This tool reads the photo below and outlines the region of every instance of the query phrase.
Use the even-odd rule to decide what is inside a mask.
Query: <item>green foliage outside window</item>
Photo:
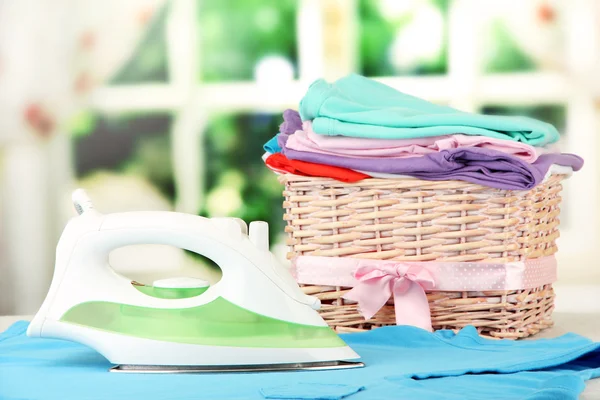
[[[264,56],[282,56],[296,67],[297,61],[296,13],[298,0],[204,0],[199,2],[198,13],[198,23],[200,34],[200,65],[199,78],[205,82],[253,79],[255,66]]]
[[[359,34],[360,73],[366,76],[419,75],[444,74],[447,70],[447,29],[446,25],[449,2],[448,0],[422,0],[414,3],[419,6],[424,6],[428,7],[441,15],[441,28],[441,39],[438,46],[426,55],[420,53],[419,48],[422,37],[412,35],[406,30],[418,18],[418,10],[414,7],[408,7],[402,6],[402,2],[395,3],[388,0],[360,0],[358,4]],[[410,48],[401,46],[397,51],[402,54],[403,61],[399,63],[394,62],[394,57],[398,58],[393,49],[395,40],[404,35],[411,35],[407,38],[412,42]],[[393,15],[385,10],[385,3],[388,7],[403,9]],[[425,35],[429,35],[435,27],[424,27],[420,27]]]
[[[276,175],[265,166],[261,158],[263,143],[277,133],[282,119],[281,115],[259,114],[217,115],[209,121],[200,150],[204,155],[203,169],[205,180],[203,204],[198,205],[198,214],[209,217],[238,217],[247,221],[260,220],[269,222],[272,242],[283,232],[282,186],[277,180]],[[150,182],[168,200],[174,205],[176,199],[169,133],[173,117],[164,113],[150,114],[127,114],[116,117],[108,117],[94,114],[87,131],[74,138],[75,144],[75,164],[77,177],[85,177],[99,170],[105,170],[136,175]]]
[[[153,19],[146,32],[132,55],[111,80],[109,84],[129,84],[155,82],[167,82],[169,78],[167,58],[166,25],[166,18],[169,11],[169,7],[162,7]]]
[[[480,111],[485,114],[498,115],[525,116],[543,121],[551,124],[555,126],[561,134],[564,133],[566,126],[566,108],[561,105],[549,105],[527,106],[509,106],[487,105]]]
[[[270,239],[273,243],[283,231],[282,186],[277,180],[276,175],[267,168],[262,161],[263,144],[278,132],[282,119],[281,115],[256,114],[218,115],[211,122],[205,133],[204,149],[206,164],[206,175],[205,200],[200,214],[208,216],[225,216],[238,217],[248,221],[259,220],[268,221],[270,228]]]

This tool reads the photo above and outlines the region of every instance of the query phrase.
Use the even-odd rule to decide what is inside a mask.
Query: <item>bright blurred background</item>
[[[561,148],[585,157],[587,166],[565,184],[560,251],[560,281],[566,284],[584,285],[600,284],[600,262],[595,252],[600,244],[598,140],[600,84],[597,72],[600,61],[600,5],[594,0],[553,1],[549,0],[179,0],[78,1],[74,0],[0,0],[0,210],[0,314],[32,314],[42,302],[53,272],[55,244],[67,219],[73,215],[69,193],[76,187],[84,187],[102,212],[138,210],[174,210],[208,216],[230,216],[270,222],[273,252],[284,257],[281,185],[261,161],[262,144],[277,132],[283,109],[295,107],[310,83],[321,76],[331,81],[353,71],[374,77],[402,91],[467,111],[531,116],[555,124],[562,134]],[[111,256],[111,264],[139,280],[161,277],[161,268],[218,279],[218,272],[204,260],[172,247],[129,248]]]

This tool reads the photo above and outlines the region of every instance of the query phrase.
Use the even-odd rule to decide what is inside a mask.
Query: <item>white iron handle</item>
[[[118,247],[135,244],[164,244],[182,248],[207,256],[215,252],[211,246],[217,246],[226,252],[235,250],[234,246],[244,241],[245,237],[237,220],[219,220],[215,221],[203,217],[180,213],[170,212],[143,212],[139,211],[111,214],[104,216],[100,230],[105,238],[103,243],[109,251]]]
[[[278,265],[271,253],[267,252],[265,243],[257,239],[256,244],[245,234],[235,219],[220,219],[214,220],[187,214],[168,212],[127,212],[103,216],[99,222],[100,227],[78,236],[77,250],[81,259],[96,260],[97,262],[81,262],[82,266],[98,268],[102,270],[109,268],[108,255],[114,249],[128,245],[145,244],[156,244],[169,245],[191,251],[204,256],[216,263],[222,270],[224,279],[229,276],[226,288],[228,298],[233,299],[237,298],[244,299],[249,290],[253,290],[267,280],[278,282],[277,286],[297,301],[315,308],[320,307],[317,298],[303,294],[285,267]],[[157,304],[172,307],[185,303],[185,300],[169,300],[155,299]],[[257,238],[268,233],[264,222],[250,232],[256,231]],[[79,218],[85,218],[85,212]]]

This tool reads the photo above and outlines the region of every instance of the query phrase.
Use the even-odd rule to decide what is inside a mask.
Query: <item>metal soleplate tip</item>
[[[364,363],[360,362],[338,361],[330,361],[326,362],[299,363],[277,364],[249,365],[217,366],[169,366],[147,365],[118,365],[110,368],[109,372],[124,373],[226,373],[244,373],[267,372],[301,371],[312,370],[328,370],[358,368],[364,367]]]

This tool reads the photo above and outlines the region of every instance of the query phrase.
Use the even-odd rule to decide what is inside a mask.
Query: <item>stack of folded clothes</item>
[[[299,112],[286,109],[279,134],[266,143],[264,160],[268,167],[278,173],[290,173],[298,175],[333,178],[347,182],[356,182],[370,177],[392,179],[409,177],[432,181],[460,180],[506,190],[524,190],[533,188],[553,173],[568,175],[582,167],[584,161],[576,155],[561,153],[551,147],[560,138],[557,130],[551,125],[531,118],[483,115],[467,113],[445,106],[437,105],[400,92],[383,84],[358,75],[351,75],[330,84],[321,79],[312,84],[299,104]]]

